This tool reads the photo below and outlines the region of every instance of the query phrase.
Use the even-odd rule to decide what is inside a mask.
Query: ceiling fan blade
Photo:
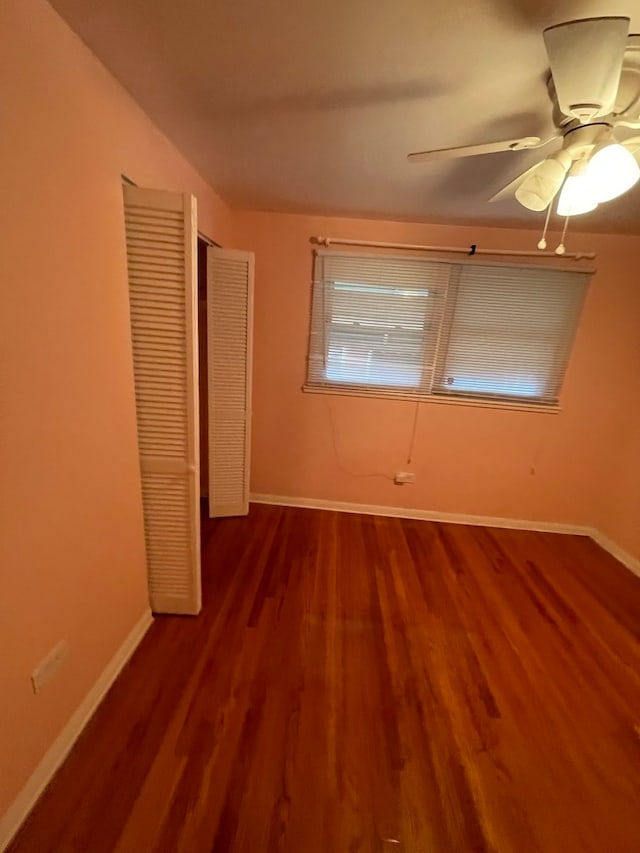
[[[613,119],[611,123],[613,127],[623,127],[631,129],[640,129],[640,119],[635,120],[631,120],[622,118]]]
[[[476,145],[440,149],[410,153],[407,158],[411,162],[418,163],[460,158],[484,154],[495,153],[512,150],[516,151],[540,147],[549,140],[542,140],[538,137],[523,137],[525,138],[513,139]]]
[[[560,110],[567,116],[574,117],[586,123],[599,116],[607,115],[614,109],[621,73],[630,22],[628,17],[597,17],[563,23],[544,30],[543,35]]]
[[[515,192],[524,180],[537,169],[540,163],[538,162],[522,173],[496,193],[489,198],[489,202],[501,202],[514,196]]]
[[[624,147],[628,149],[638,162],[640,163],[640,136],[635,136],[637,137],[632,137],[625,140],[621,143]]]

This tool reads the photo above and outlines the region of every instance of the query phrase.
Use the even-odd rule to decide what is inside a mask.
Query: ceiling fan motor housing
[[[626,17],[599,17],[567,22],[545,29],[543,34],[554,82],[559,108],[566,116],[576,118],[582,122],[588,122],[612,112],[615,104],[629,30],[630,20]]]

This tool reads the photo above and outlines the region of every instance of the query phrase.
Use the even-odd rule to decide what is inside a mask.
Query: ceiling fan
[[[624,17],[597,17],[567,22],[547,28],[543,33],[551,73],[549,87],[556,109],[554,114],[556,131],[546,139],[532,136],[482,144],[410,153],[407,160],[417,163],[467,157],[482,154],[543,148],[554,143],[557,149],[526,171],[493,197],[490,201],[498,201],[514,193],[519,203],[530,210],[541,211],[549,207],[559,192],[557,212],[565,217],[585,213],[627,191],[640,179],[640,166],[634,155],[640,151],[640,136],[624,139],[625,130],[640,129],[640,36],[629,35],[630,18]]]

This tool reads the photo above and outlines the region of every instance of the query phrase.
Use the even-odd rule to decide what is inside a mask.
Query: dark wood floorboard
[[[292,853],[468,853],[640,853],[640,581],[587,538],[253,505],[249,517],[203,523],[204,610],[200,618],[159,617],[11,847],[11,853],[85,852]]]

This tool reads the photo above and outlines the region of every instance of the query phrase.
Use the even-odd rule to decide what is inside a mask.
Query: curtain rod
[[[338,245],[410,250],[464,254],[469,256],[478,255],[508,256],[515,257],[533,257],[552,258],[556,260],[564,259],[577,261],[582,260],[591,260],[595,258],[595,253],[580,252],[559,254],[538,250],[532,251],[479,249],[475,243],[468,248],[462,247],[432,246],[416,244],[407,244],[388,242],[357,240],[315,236],[310,238],[312,243],[328,247],[332,245]]]

